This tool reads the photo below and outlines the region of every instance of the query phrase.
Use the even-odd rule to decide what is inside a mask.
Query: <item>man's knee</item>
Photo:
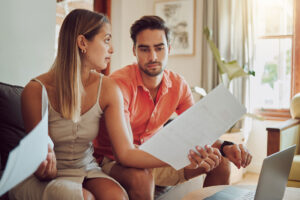
[[[129,193],[134,194],[140,196],[147,196],[151,195],[154,191],[154,179],[152,175],[152,171],[148,169],[134,169],[130,174],[130,179],[127,184],[127,189]]]
[[[227,158],[223,158],[222,161],[219,166],[207,174],[206,179],[205,177],[204,185],[202,186],[206,187],[216,185],[228,185],[230,182],[230,177],[231,165],[228,159]]]
[[[153,199],[154,189],[154,179],[152,174],[152,170],[148,169],[143,169],[129,168],[123,167],[119,165],[114,165],[111,170],[109,175],[111,176],[121,184],[126,190],[129,196],[129,198],[134,200],[137,199]]]
[[[139,169],[132,171],[130,176],[131,178],[128,184],[129,187],[134,188],[138,188],[140,191],[140,188],[145,186],[146,187],[150,186],[154,184],[154,180],[152,175],[152,171],[148,169]]]
[[[229,184],[230,179],[231,167],[230,161],[226,158],[223,157],[222,161],[218,167],[214,169],[211,173],[212,173],[218,176],[219,180],[223,183],[221,184]]]

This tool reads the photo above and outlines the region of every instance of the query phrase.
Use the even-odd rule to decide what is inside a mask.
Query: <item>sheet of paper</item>
[[[53,148],[53,143],[48,134],[48,99],[46,91],[43,86],[42,99],[42,119],[36,127],[27,135],[21,140],[19,145],[12,150],[9,155],[7,163],[0,182],[0,196],[5,193],[16,185],[21,182],[34,173],[43,160],[45,160],[48,150],[48,144],[49,142]]]
[[[224,133],[246,113],[245,107],[239,103],[235,97],[221,84],[193,106],[177,117],[173,121],[163,128],[149,140],[139,147],[141,149],[151,154],[161,160],[169,164],[173,167],[178,170],[190,164],[187,156],[190,149],[194,149],[196,145],[203,146],[207,144],[211,145]]]

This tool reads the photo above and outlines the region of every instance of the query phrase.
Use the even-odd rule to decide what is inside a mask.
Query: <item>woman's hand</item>
[[[214,169],[221,163],[222,157],[218,149],[212,147],[206,144],[205,149],[201,147],[197,146],[196,149],[198,152],[196,153],[195,151],[191,150],[190,149],[189,159],[191,162],[192,163],[188,166],[184,168],[188,169],[192,169],[203,168],[204,172],[208,172]]]
[[[48,146],[48,153],[46,158],[47,159],[43,161],[35,172],[34,175],[41,181],[46,181],[51,180],[55,178],[57,174],[56,161],[56,157],[54,152],[49,143]]]

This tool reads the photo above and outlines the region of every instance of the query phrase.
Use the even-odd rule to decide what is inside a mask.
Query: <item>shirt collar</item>
[[[163,72],[162,85],[161,83],[162,89],[162,93],[165,94],[168,90],[168,88],[172,87],[172,83],[169,76],[169,71],[165,69]],[[141,73],[137,64],[135,65],[137,84],[138,88],[139,86],[143,88],[146,92],[148,90],[145,86],[142,79]]]

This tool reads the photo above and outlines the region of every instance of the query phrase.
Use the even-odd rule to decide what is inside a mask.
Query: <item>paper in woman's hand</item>
[[[0,182],[0,196],[2,195],[34,173],[43,160],[45,160],[48,152],[48,144],[49,142],[53,148],[53,143],[48,135],[48,99],[46,91],[43,86],[42,99],[42,119],[34,129],[19,142],[21,143],[10,152],[6,166]]]
[[[235,123],[246,113],[245,107],[239,103],[235,97],[221,84],[193,106],[187,110],[162,129],[150,139],[142,145],[139,148],[149,153],[161,160],[169,164],[177,170],[181,169],[189,164],[188,155],[190,149],[194,149],[197,145],[202,146],[207,145],[205,144],[211,145]]]

